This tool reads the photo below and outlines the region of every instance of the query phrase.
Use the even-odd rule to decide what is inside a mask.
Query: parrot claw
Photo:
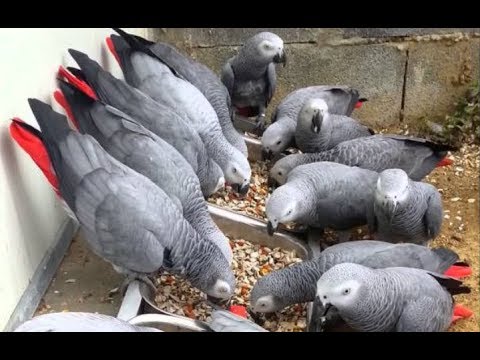
[[[265,114],[260,114],[256,119],[256,124],[254,128],[256,134],[260,136],[263,135],[264,132],[266,128],[265,125]]]

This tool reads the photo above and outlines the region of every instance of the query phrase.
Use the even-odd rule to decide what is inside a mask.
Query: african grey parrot
[[[116,78],[87,56],[79,51],[69,49],[69,52],[83,70],[75,73],[77,77],[81,74],[88,84],[80,83],[77,78],[65,71],[61,73],[68,81],[82,89],[93,97],[97,98],[130,116],[146,128],[153,132],[180,152],[193,168],[199,178],[205,196],[211,195],[221,182],[223,175],[221,168],[208,154],[204,143],[194,128],[188,123],[188,119],[185,113],[159,103],[137,89],[133,88],[123,81]]]
[[[374,206],[375,217],[372,227],[375,232],[375,239],[392,242],[411,242],[426,245],[428,241],[436,237],[440,232],[443,219],[443,211],[441,195],[433,185],[421,182],[412,181],[402,169],[387,169],[380,173],[376,184]]]
[[[159,330],[151,327],[137,326],[111,316],[99,314],[82,312],[62,312],[60,313],[50,313],[37,316],[25,322],[14,330],[16,332],[162,332]]]
[[[452,161],[445,158],[447,151],[453,150],[452,147],[431,142],[425,139],[396,135],[388,135],[378,134],[370,136],[358,138],[343,142],[328,151],[318,153],[296,154],[289,155],[277,161],[270,171],[270,177],[280,184],[284,184],[290,171],[297,166],[314,162],[327,161],[340,163],[351,166],[355,166],[379,172],[389,168],[400,168],[407,172],[410,178],[416,181],[420,181],[436,167],[450,165]]]
[[[228,240],[212,220],[202,194],[198,178],[190,165],[177,150],[153,133],[137,123],[131,118],[117,109],[93,99],[67,82],[60,81],[60,86],[73,117],[81,132],[93,136],[108,153],[118,160],[151,180],[164,191],[183,213],[184,217],[201,236],[213,242],[218,246],[229,262],[233,259],[232,251]]]
[[[41,128],[41,132],[19,120],[13,120],[10,129],[12,136],[27,152],[39,166],[78,221],[88,243],[95,253],[112,264],[116,271],[127,275],[127,279],[138,278],[152,285],[147,276],[162,269],[186,278],[191,284],[215,299],[230,299],[235,287],[235,278],[228,262],[216,245],[200,236],[185,219],[181,212],[165,193],[149,179],[124,165],[107,153],[93,137],[73,131],[68,125],[65,117],[53,111],[50,106],[36,99],[29,99],[30,106]]]
[[[469,288],[462,286],[462,282],[435,272],[418,269],[402,267],[393,267],[382,269],[372,269],[362,265],[350,263],[343,263],[334,266],[324,273],[317,282],[316,297],[325,310],[323,315],[327,315],[331,308],[335,308],[341,318],[352,328],[358,331],[369,332],[437,332],[446,331],[451,324],[454,306],[453,295],[470,292]]]
[[[367,99],[360,99],[358,91],[346,86],[311,86],[295,90],[285,97],[277,107],[272,116],[271,123],[265,131],[262,137],[262,149],[265,157],[269,158],[280,153],[289,147],[294,145],[294,138],[298,115],[305,101],[312,98],[322,98],[327,102],[330,112],[334,114],[350,116],[354,109],[362,104]]]
[[[312,98],[305,102],[298,115],[297,123],[295,133],[295,142],[298,149],[305,153],[314,153],[331,149],[342,142],[358,138],[371,136],[375,132],[354,119],[344,115],[338,115],[330,113],[326,101],[320,98]]]
[[[123,51],[117,52],[121,59],[121,66],[127,82],[146,94],[159,103],[170,107],[176,111],[183,111],[186,115],[193,128],[197,131],[204,143],[210,157],[222,168],[226,182],[230,184],[239,192],[244,194],[248,191],[251,174],[251,169],[246,157],[225,138],[216,113],[208,100],[194,85],[178,76],[166,65],[146,46],[134,37],[122,32],[123,39],[128,43]]]
[[[251,321],[240,316],[236,315],[229,311],[223,310],[214,310],[211,316],[211,321],[209,325],[212,330],[216,332],[268,332],[268,331]]]
[[[439,273],[443,273],[450,268],[455,268],[457,274],[469,265],[458,262],[459,258],[455,252],[446,248],[430,249],[426,247],[414,244],[393,244],[386,242],[366,240],[341,243],[331,246],[322,251],[319,256],[314,259],[301,262],[285,268],[270,273],[257,281],[251,292],[250,299],[250,305],[253,311],[265,313],[279,311],[288,306],[299,303],[311,302],[315,299],[316,283],[322,274],[335,265],[346,262],[356,263],[373,268],[398,267],[409,267],[422,269]]]
[[[378,177],[378,173],[368,170],[330,162],[318,162],[299,166],[290,172],[286,183],[273,191],[266,203],[266,215],[268,219],[267,231],[272,235],[280,223],[286,223],[293,222],[321,229],[330,228],[335,230],[346,231],[354,227],[369,224],[373,221],[373,208],[375,184]],[[346,233],[342,233],[342,241]]]
[[[270,32],[260,32],[247,40],[236,55],[228,60],[222,68],[221,76],[221,80],[227,89],[230,95],[233,108],[240,114],[248,116],[257,116],[257,128],[263,131],[265,123],[265,116],[266,110],[274,94],[276,86],[276,73],[275,64],[280,63],[286,64],[286,58],[283,40],[278,36]]]
[[[119,33],[129,35],[141,42],[164,63],[171,69],[198,88],[208,100],[216,111],[224,135],[230,143],[243,153],[245,157],[248,156],[247,147],[244,139],[236,129],[234,128],[230,114],[230,96],[227,90],[216,74],[206,66],[181,53],[174,47],[168,44],[159,42],[155,43],[135,35],[131,35],[119,29],[113,28]],[[121,37],[117,35],[111,35],[107,40],[107,45],[122,66],[128,65],[128,62],[123,64],[122,53],[128,51],[129,47]]]

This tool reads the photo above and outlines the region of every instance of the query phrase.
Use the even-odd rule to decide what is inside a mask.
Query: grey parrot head
[[[284,43],[282,39],[277,35],[273,33],[269,32],[261,32],[248,39],[245,44],[243,48],[247,53],[254,54],[254,58],[260,63],[265,65],[273,62],[276,63],[281,63],[285,66],[287,61],[284,47]]]
[[[270,313],[279,311],[289,305],[285,302],[281,300],[286,297],[281,295],[286,285],[281,281],[283,278],[277,274],[279,272],[275,271],[259,279],[254,286],[250,294],[250,306],[253,312],[262,313]]]
[[[286,224],[294,221],[298,219],[302,216],[302,207],[300,202],[302,201],[302,194],[300,193],[294,188],[288,184],[281,186],[274,191],[268,199],[266,205],[266,214],[268,219],[267,228],[268,235],[273,235],[280,223]]]
[[[316,297],[325,310],[324,316],[332,306],[338,309],[339,313],[345,312],[350,313],[360,308],[367,298],[369,280],[372,278],[373,270],[361,265],[350,263],[343,263],[334,266],[324,273],[317,282]]]
[[[328,117],[328,105],[324,100],[319,98],[310,99],[305,102],[300,111],[298,117],[298,123],[310,128],[312,132],[318,134],[321,129],[323,121]]]
[[[408,198],[411,182],[406,172],[400,169],[387,169],[380,173],[377,181],[375,193],[376,204],[379,205],[389,214],[393,216],[399,204],[402,204]]]
[[[235,155],[227,162],[226,167],[224,173],[226,182],[231,185],[234,190],[235,191],[243,195],[246,195],[248,191],[251,178],[251,168],[249,163],[246,157],[237,150],[235,148]]]
[[[193,286],[206,293],[209,298],[220,300],[228,300],[233,296],[236,284],[235,277],[229,263],[216,244],[204,239],[201,241],[196,241],[193,249],[186,254],[186,262],[183,273]]]
[[[277,121],[269,126],[265,131],[262,136],[261,141],[262,147],[262,151],[264,159],[269,159],[287,149],[291,144],[293,139],[287,128],[281,123]]]
[[[286,183],[289,172],[293,169],[292,161],[293,157],[298,156],[295,154],[293,154],[278,160],[270,170],[269,175],[272,179],[276,181],[279,185],[283,185]]]

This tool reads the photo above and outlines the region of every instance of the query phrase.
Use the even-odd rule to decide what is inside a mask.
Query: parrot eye
[[[282,172],[281,171],[277,173],[279,174],[277,175],[282,176]]]
[[[236,167],[235,169],[234,167],[232,170],[233,173],[236,173],[237,171]]]
[[[277,141],[276,145],[280,145],[281,144],[281,140]]]
[[[343,295],[346,295],[350,293],[350,289],[348,288],[343,290]]]
[[[292,210],[289,210],[287,214],[288,215],[290,215],[292,212]]]

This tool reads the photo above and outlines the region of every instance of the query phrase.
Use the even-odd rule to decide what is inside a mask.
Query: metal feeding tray
[[[316,241],[305,240],[291,232],[281,229],[272,236],[267,235],[267,222],[232,211],[209,203],[208,207],[214,221],[226,236],[233,238],[242,238],[252,243],[273,248],[278,247],[288,250],[294,250],[299,257],[305,260],[314,257],[320,250]],[[208,325],[200,321],[193,320],[163,311],[157,307],[154,300],[155,296],[152,289],[142,282],[134,281],[128,287],[117,317],[136,324],[154,327],[164,331],[209,331]],[[261,159],[261,146],[258,140],[245,136],[249,152],[249,158],[254,161]],[[307,312],[307,324],[310,313],[310,305]]]

